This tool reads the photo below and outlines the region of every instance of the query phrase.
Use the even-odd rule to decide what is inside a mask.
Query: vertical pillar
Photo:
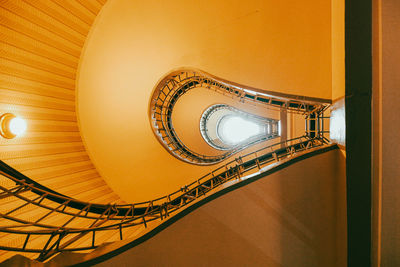
[[[345,72],[346,76],[345,80],[346,138],[346,166],[347,188],[348,256],[348,267],[359,266],[371,267],[371,105],[372,83],[372,0],[346,0],[345,5]]]
[[[313,138],[316,137],[317,121],[317,117],[315,113],[313,113],[309,115],[309,118],[308,123],[309,121],[308,129],[309,133],[309,137]]]
[[[280,113],[280,118],[281,136],[281,142],[282,142],[288,139],[288,114],[286,110],[281,110]],[[285,144],[281,145],[284,146],[284,145]]]

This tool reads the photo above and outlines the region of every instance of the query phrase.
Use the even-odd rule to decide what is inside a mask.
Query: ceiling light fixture
[[[10,113],[6,113],[0,116],[0,135],[4,137],[4,138],[11,139],[17,136],[19,136],[23,135],[27,128],[27,124],[25,120]]]

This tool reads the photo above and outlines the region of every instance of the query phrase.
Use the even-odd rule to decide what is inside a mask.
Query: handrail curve
[[[320,99],[301,96],[284,94],[276,92],[263,90],[235,83],[212,75],[200,70],[183,68],[168,74],[160,80],[153,91],[149,105],[149,118],[154,135],[163,147],[172,155],[178,159],[188,163],[199,165],[210,165],[218,163],[247,148],[264,140],[240,145],[220,155],[214,156],[203,155],[194,151],[189,148],[182,142],[174,128],[172,120],[172,113],[175,105],[180,97],[192,89],[197,88],[205,88],[235,98],[241,102],[250,102],[254,104],[274,109],[285,110],[288,112],[299,113],[305,116],[314,113],[319,113],[324,110],[330,105],[331,101],[326,99]]]
[[[5,212],[1,210],[0,217],[6,220],[15,221],[15,225],[0,226],[0,231],[19,238],[24,242],[18,246],[13,245],[5,246],[0,244],[0,249],[12,251],[38,253],[38,260],[42,261],[61,251],[78,251],[94,249],[100,245],[97,236],[104,232],[115,232],[118,240],[123,239],[124,233],[139,227],[146,227],[150,223],[157,220],[161,221],[182,209],[194,201],[219,188],[222,184],[260,170],[265,167],[284,158],[290,158],[299,152],[326,145],[326,141],[320,138],[311,138],[303,136],[264,147],[236,158],[219,167],[170,194],[149,201],[131,204],[115,205],[106,205],[79,201],[55,192],[49,192],[39,184],[31,180],[27,181],[22,174],[18,177],[18,172],[3,162],[0,162],[0,174],[8,178],[16,184],[11,189],[0,185],[0,197],[14,197],[36,206],[44,211],[41,217],[34,222],[20,219],[12,216],[21,206]],[[58,224],[50,225],[41,222],[52,215],[53,219],[58,214],[62,214],[66,219]],[[33,248],[27,246],[29,240],[40,236],[46,241],[41,246]],[[91,243],[73,246],[77,241],[90,234]],[[25,197],[26,192],[33,192],[35,196]],[[79,227],[68,225],[79,221]]]
[[[169,194],[147,201],[129,204],[102,204],[80,201],[54,191],[29,178],[0,160],[0,176],[4,176],[9,183],[0,183],[0,199],[4,201],[0,207],[0,216],[3,220],[0,225],[0,233],[7,233],[8,242],[0,245],[1,250],[31,253],[40,261],[45,261],[57,253],[65,251],[87,251],[95,249],[104,242],[106,236],[111,235],[113,241],[122,240],[134,235],[140,228],[147,228],[150,223],[158,223],[177,213],[195,201],[214,193],[230,181],[261,171],[267,166],[285,159],[290,159],[300,152],[305,153],[314,149],[328,145],[330,141],[324,135],[323,112],[330,106],[329,100],[290,95],[257,89],[224,80],[199,70],[187,69],[179,69],[165,76],[156,86],[149,105],[149,117],[152,129],[157,139],[170,154],[186,162],[201,165],[209,165],[218,163],[249,147],[266,139],[255,139],[237,146],[218,156],[202,155],[191,150],[180,140],[174,129],[171,118],[173,108],[179,97],[193,88],[202,87],[235,97],[240,101],[248,101],[268,107],[303,114],[306,122],[306,131],[304,136],[276,143],[236,157],[203,176]],[[37,210],[35,218],[31,218],[23,212],[33,207]],[[14,200],[18,205],[10,205]]]

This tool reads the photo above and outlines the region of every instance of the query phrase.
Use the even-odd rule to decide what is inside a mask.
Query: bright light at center
[[[9,129],[11,133],[15,135],[19,135],[23,134],[26,130],[27,129],[27,125],[25,121],[21,118],[16,117],[16,118],[11,119],[9,126]]]
[[[245,120],[240,117],[236,117],[232,117],[226,118],[222,125],[220,130],[222,134],[221,138],[222,138],[231,143],[239,143],[253,136],[257,135],[261,133],[261,127],[257,124],[253,122]]]

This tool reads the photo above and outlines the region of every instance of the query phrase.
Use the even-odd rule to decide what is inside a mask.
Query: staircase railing
[[[184,186],[172,193],[153,200],[138,203],[121,205],[105,205],[80,201],[50,190],[15,170],[3,162],[0,162],[0,174],[7,178],[10,183],[0,185],[0,198],[4,202],[0,208],[0,215],[2,219],[0,226],[0,233],[7,233],[10,243],[6,245],[0,245],[0,249],[5,250],[38,254],[37,259],[43,261],[59,252],[66,251],[81,251],[94,249],[100,245],[105,235],[111,234],[115,241],[132,236],[138,227],[147,227],[149,223],[156,220],[161,221],[201,198],[211,193],[230,181],[261,170],[267,166],[285,159],[289,159],[298,153],[326,145],[327,141],[319,137],[313,138],[303,136],[297,138],[277,143],[238,157],[226,163],[189,184]],[[34,206],[36,211],[36,218],[25,218],[23,211],[27,206]]]
[[[174,156],[187,162],[202,165],[208,165],[220,162],[250,146],[260,142],[256,140],[226,152],[221,156],[205,156],[192,151],[181,142],[174,129],[171,120],[172,110],[179,97],[189,90],[198,87],[203,87],[238,98],[241,102],[246,101],[282,110],[303,114],[306,120],[306,135],[270,145],[228,161],[218,168],[169,194],[149,201],[120,205],[109,205],[80,201],[54,191],[40,184],[0,161],[0,241],[8,240],[0,245],[0,250],[13,251],[32,254],[39,260],[43,261],[62,251],[89,251],[95,249],[105,241],[116,241],[136,236],[138,229],[146,228],[153,223],[158,223],[179,212],[189,205],[217,191],[229,182],[263,170],[266,166],[294,157],[300,152],[306,152],[329,144],[324,127],[324,112],[329,106],[330,101],[263,91],[226,81],[201,71],[182,69],[171,73],[162,79],[154,90],[149,114],[154,133],[162,145]]]
[[[151,97],[151,102],[149,106],[149,117],[154,135],[161,144],[170,154],[179,159],[188,163],[200,165],[210,165],[218,163],[224,160],[254,144],[255,143],[246,144],[239,146],[220,155],[214,156],[203,155],[192,150],[185,145],[179,137],[173,126],[172,117],[173,109],[179,98],[189,91],[195,88],[205,88],[235,98],[241,102],[247,102],[253,105],[260,105],[271,109],[284,110],[287,112],[303,114],[305,116],[312,114],[318,114],[330,106],[331,101],[326,99],[320,99],[295,95],[291,95],[263,90],[239,84],[219,78],[200,70],[190,69],[180,69],[169,74],[159,81],[155,88]]]

